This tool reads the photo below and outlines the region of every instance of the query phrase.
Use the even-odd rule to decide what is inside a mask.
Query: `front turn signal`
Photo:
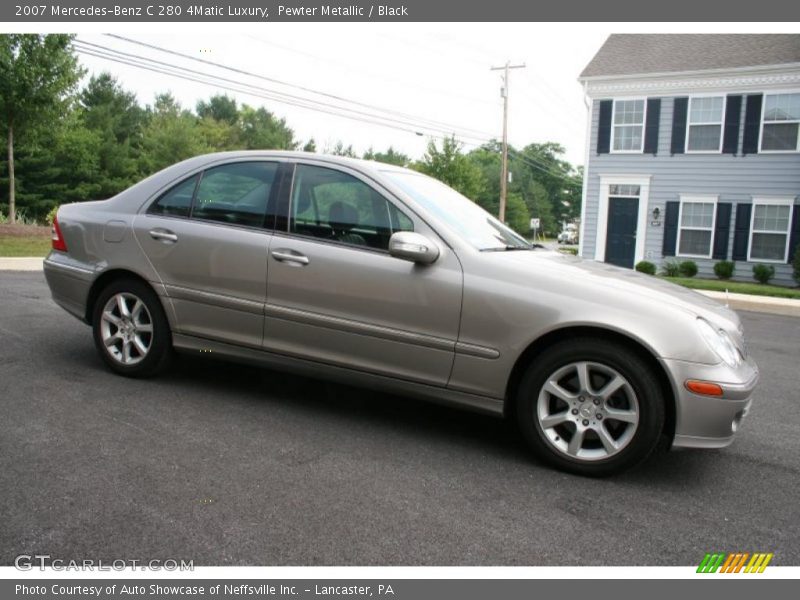
[[[685,385],[686,389],[696,394],[710,396],[723,396],[723,391],[721,386],[715,383],[695,380],[686,380]]]

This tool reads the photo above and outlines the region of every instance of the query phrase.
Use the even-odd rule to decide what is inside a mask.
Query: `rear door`
[[[442,255],[433,265],[422,266],[388,255],[388,239],[395,230],[415,230],[438,241],[436,233],[373,182],[352,169],[309,164],[296,165],[287,218],[279,218],[270,249],[264,347],[269,350],[341,366],[442,386],[446,385],[452,367],[461,311],[462,275],[460,264],[453,251],[441,243]]]
[[[162,281],[172,302],[177,320],[177,331],[185,334],[255,347],[261,347],[263,335],[263,312],[266,295],[267,256],[273,220],[267,218],[268,203],[277,197],[277,184],[280,162],[250,160],[217,165],[186,179],[165,192],[134,220],[135,235]]]

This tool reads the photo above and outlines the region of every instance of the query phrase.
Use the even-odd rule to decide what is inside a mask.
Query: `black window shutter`
[[[688,108],[688,97],[680,97],[674,99],[673,119],[672,126],[671,149],[671,154],[677,154],[684,153],[685,149],[686,128]]]
[[[680,203],[677,201],[668,201],[666,205],[664,223],[664,235],[662,252],[663,256],[676,256],[676,249],[678,226],[678,220]]]
[[[613,104],[613,100],[602,100],[599,104],[599,122],[597,144],[597,153],[602,154],[611,152],[610,151],[611,124]]]
[[[800,244],[800,205],[795,205],[793,209],[793,216],[789,244],[790,244],[788,261],[791,263]]]
[[[647,113],[645,129],[644,153],[650,153],[656,156],[658,148],[659,128],[660,118],[661,100],[658,98],[649,98],[647,101]]]
[[[725,117],[722,152],[726,154],[736,154],[738,150],[738,140],[740,127],[742,95],[729,95],[726,100]]]
[[[746,101],[745,117],[742,154],[753,154],[758,152],[758,147],[761,119],[761,111],[763,95],[759,94],[755,95],[748,95]]]
[[[732,209],[731,203],[717,203],[717,209],[714,236],[714,243],[712,257],[714,259],[723,260],[727,259],[729,239],[730,225]]]
[[[733,260],[747,260],[752,205],[739,203],[736,207],[736,212],[732,256]]]

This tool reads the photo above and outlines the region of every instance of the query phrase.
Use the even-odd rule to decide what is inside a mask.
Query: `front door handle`
[[[304,266],[309,264],[309,258],[304,255],[288,249],[276,249],[270,253],[274,259],[278,261],[297,266]]]
[[[178,236],[174,232],[164,229],[154,229],[149,231],[149,235],[154,239],[164,242],[170,243],[174,243],[178,241]]]

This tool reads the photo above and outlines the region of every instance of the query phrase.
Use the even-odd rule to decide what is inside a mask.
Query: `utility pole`
[[[524,63],[512,66],[508,60],[503,66],[491,67],[490,70],[495,71],[500,70],[504,72],[502,76],[503,86],[501,89],[501,95],[503,99],[503,128],[502,151],[501,178],[499,210],[498,218],[501,222],[505,222],[505,215],[508,180],[508,142],[507,138],[508,122],[509,69],[518,69],[527,67]]]

